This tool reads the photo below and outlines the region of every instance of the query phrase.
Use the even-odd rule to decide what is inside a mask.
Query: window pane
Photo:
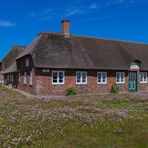
[[[102,78],[104,80],[102,80],[104,84],[106,81],[106,73],[102,73]]]
[[[77,83],[81,83],[81,73],[77,72]]]
[[[20,83],[21,79],[21,75],[22,74],[18,73],[18,80]]]
[[[146,72],[145,74],[144,72],[144,80],[146,83],[147,76]]]
[[[24,72],[24,84],[27,84],[27,72]]]
[[[101,73],[98,73],[98,82],[101,83]]]
[[[142,83],[142,73],[140,73],[140,80]]]
[[[14,80],[14,75],[12,73],[12,83]]]
[[[32,71],[30,71],[30,82],[29,82],[31,86],[32,84]]]
[[[59,79],[59,83],[63,83],[64,82],[63,79]]]
[[[26,58],[26,65],[28,68],[29,64],[29,58]]]
[[[120,73],[117,73],[117,82],[119,83],[121,81],[121,77]]]
[[[59,83],[63,83],[64,81],[64,73],[63,72],[59,72]]]
[[[121,82],[124,82],[124,77],[125,77],[124,73],[121,73]]]
[[[106,79],[104,77],[102,81],[104,84],[106,81]]]
[[[63,72],[59,72],[59,76],[63,76]]]
[[[57,72],[53,72],[53,83],[57,83],[58,79],[58,73]]]
[[[86,73],[82,73],[82,82],[85,83],[86,83]]]
[[[83,71],[82,76],[86,77],[86,73],[84,72]]]
[[[122,76],[121,78],[121,82],[124,82],[124,78]]]
[[[77,83],[81,83],[81,79],[77,79]]]
[[[53,76],[53,82],[56,83],[57,81],[57,76]]]
[[[82,80],[83,83],[86,83],[86,77],[83,77]]]
[[[53,79],[53,83],[57,83],[57,79]]]
[[[61,75],[60,74],[59,79],[63,79],[63,75]]]
[[[57,72],[53,72],[53,76],[56,76],[57,78]]]

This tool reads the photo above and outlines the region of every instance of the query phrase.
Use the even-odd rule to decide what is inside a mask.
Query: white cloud
[[[113,0],[111,1],[106,3],[106,5],[111,5],[124,3],[126,0]]]
[[[40,21],[44,21],[53,19],[58,18],[62,15],[64,14],[64,10],[60,8],[47,8],[49,9],[45,9],[38,14],[38,17]]]
[[[27,13],[28,16],[32,18],[36,17],[36,18],[40,18],[42,20],[43,19],[44,20],[44,18],[47,18],[48,17],[49,18],[49,16],[48,15],[52,13],[53,14],[53,10],[51,8],[45,9],[43,11],[40,12],[30,12],[30,13]],[[45,20],[46,20],[46,19]]]
[[[35,17],[36,15],[36,13],[35,12],[31,12],[27,14],[31,17]]]
[[[92,3],[90,7],[88,8],[91,9],[97,9],[97,3]]]
[[[51,8],[47,8],[49,9],[44,10],[42,14],[45,15],[52,12],[53,10]]]
[[[102,20],[106,20],[111,19],[118,16],[119,15],[104,15],[106,16],[94,17],[83,20],[86,21],[91,21]]]
[[[0,27],[7,27],[16,26],[18,24],[14,23],[13,23],[9,21],[4,20],[0,20]]]
[[[71,16],[82,13],[83,12],[79,9],[75,8],[75,9],[69,11],[66,16],[67,17]]]
[[[78,0],[76,4],[71,4],[71,6],[67,6],[59,8],[55,7],[56,8],[49,8],[45,9],[39,13],[40,12],[36,13],[30,13],[30,16],[34,17],[35,15],[38,19],[39,17],[39,20],[43,21],[55,18],[64,18],[71,17],[76,15],[80,15],[89,13],[93,13],[92,12],[91,10],[100,9],[101,5],[97,2],[91,3],[90,5],[86,4],[82,4],[79,0],[79,3]]]
[[[107,1],[106,6],[109,6],[119,4],[123,4],[123,9],[125,7],[129,7],[136,3],[136,0],[113,0],[108,2]]]

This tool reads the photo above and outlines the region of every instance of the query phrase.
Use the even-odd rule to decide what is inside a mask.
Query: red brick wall
[[[27,92],[31,94],[36,95],[36,78],[34,68],[26,71],[27,73],[27,84],[24,84],[24,71],[19,72],[21,73],[21,79],[20,84],[19,82],[17,88],[23,91]],[[29,85],[30,75],[29,74],[32,69],[33,78],[32,81],[32,85]]]
[[[35,74],[35,71],[33,63],[31,56],[26,56],[17,61],[17,64],[18,70],[21,74],[21,82],[19,83],[18,84],[17,88],[24,91],[34,95],[36,95],[36,78],[37,78]],[[32,72],[33,77],[32,82],[33,80],[32,85],[29,85],[30,73],[30,72],[31,70]],[[27,84],[24,84],[24,72],[27,72]],[[26,58],[29,58],[29,65],[27,68],[26,65]]]
[[[144,84],[139,84],[139,88],[138,89],[139,91],[143,91],[148,92],[148,84],[146,83],[147,84],[142,83]]]
[[[59,71],[65,71],[65,84],[63,85],[54,85],[52,84],[52,80],[51,73],[52,75],[52,71],[50,68],[50,72],[44,73],[43,74],[42,69],[34,69],[33,67],[33,84],[32,86],[26,85],[23,84],[24,80],[24,72],[22,72],[21,77],[21,84],[20,82],[17,88],[35,95],[42,95],[59,94],[63,94],[68,87],[74,87],[80,95],[81,94],[86,94],[105,93],[109,93],[111,89],[112,84],[116,83],[116,71],[105,71],[108,75],[108,80],[107,84],[97,84],[97,72],[99,71],[93,70],[88,70],[87,73],[87,84],[85,85],[80,85],[76,84],[76,70],[65,70],[59,69]],[[119,84],[120,92],[128,92],[128,71],[125,71],[125,84]],[[138,90],[141,91],[148,91],[148,84],[142,84],[138,83]],[[29,83],[29,75],[27,78]]]
[[[109,93],[111,89],[112,84],[116,83],[116,72],[111,71],[113,72],[108,71],[108,83],[106,84],[97,84],[97,72],[99,72],[95,70],[91,70],[87,71],[87,84],[81,85],[76,84],[76,70],[65,70],[65,84],[63,85],[53,85],[52,82],[52,78],[51,76],[52,70],[50,70],[50,73],[46,74],[43,75],[41,69],[38,69],[37,72],[36,84],[36,94],[39,95],[57,94],[60,94],[65,92],[65,91],[68,87],[72,87],[76,88],[76,89],[79,94],[83,94],[83,93],[87,94],[96,93]],[[123,92],[127,92],[128,90],[128,72],[126,72],[126,83],[124,84],[119,85],[120,91]],[[61,69],[60,71],[62,71]]]

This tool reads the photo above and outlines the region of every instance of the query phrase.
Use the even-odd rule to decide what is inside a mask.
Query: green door
[[[136,92],[137,90],[137,73],[135,72],[130,72],[129,75],[129,91],[132,92]]]

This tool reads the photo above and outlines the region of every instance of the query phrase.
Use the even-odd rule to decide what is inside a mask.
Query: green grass
[[[75,148],[79,147],[90,148],[114,148],[118,147],[123,148],[148,148],[148,101],[139,99],[131,98],[128,94],[116,95],[92,95],[78,96],[61,99],[45,100],[29,99],[18,93],[0,86],[0,147],[29,147],[34,148],[47,147],[56,148],[60,147],[69,148]]]

